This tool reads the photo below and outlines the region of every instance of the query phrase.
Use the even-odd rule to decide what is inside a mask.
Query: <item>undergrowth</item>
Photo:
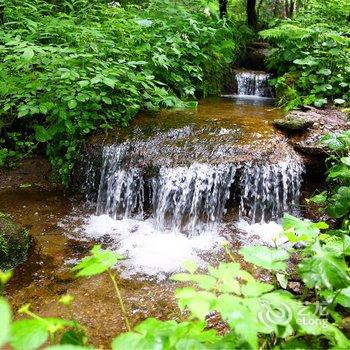
[[[327,1],[318,1],[310,0],[294,19],[282,20],[272,20],[271,28],[260,32],[262,38],[269,41],[273,47],[270,51],[268,61],[269,68],[276,70],[278,77],[271,82],[276,88],[280,103],[288,109],[292,109],[302,105],[313,105],[320,107],[330,103],[346,107],[350,102],[350,39],[349,35],[350,29],[349,21],[350,11],[350,5],[347,0]]]
[[[181,2],[153,0],[144,5],[130,5],[122,7],[116,2],[73,0],[63,2],[38,0],[27,1],[13,0],[1,0],[3,17],[0,34],[0,165],[12,166],[22,157],[35,151],[46,151],[53,166],[62,181],[67,183],[81,144],[87,135],[95,130],[108,128],[117,123],[125,127],[141,109],[156,110],[160,108],[183,107],[181,100],[193,99],[197,96],[218,92],[220,80],[229,65],[235,58],[244,39],[233,23],[227,20],[220,20],[216,14],[204,9],[200,2],[190,1],[185,5]]]

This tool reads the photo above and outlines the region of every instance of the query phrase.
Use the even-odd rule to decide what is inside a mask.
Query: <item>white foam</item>
[[[110,248],[115,250],[126,257],[122,264],[123,268],[122,275],[126,277],[136,274],[143,274],[149,276],[155,276],[159,279],[163,279],[168,275],[181,270],[183,262],[187,260],[195,261],[200,267],[205,267],[206,263],[201,254],[207,251],[213,252],[220,249],[220,242],[225,240],[214,232],[204,232],[197,236],[188,237],[180,233],[165,231],[157,231],[155,227],[155,222],[151,219],[141,221],[132,219],[115,220],[106,215],[93,215],[86,218],[84,224],[79,230],[80,234],[87,238],[98,239],[105,237],[112,240]]]
[[[238,230],[242,231],[241,238],[248,241],[252,243],[262,244],[266,244],[272,246],[283,246],[287,243],[287,238],[283,234],[283,227],[278,223],[273,221],[266,223],[260,223],[250,224],[244,220],[239,220],[235,225]]]

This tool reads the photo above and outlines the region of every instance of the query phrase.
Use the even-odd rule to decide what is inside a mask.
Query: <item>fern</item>
[[[300,40],[312,37],[313,32],[311,29],[298,26],[294,24],[289,23],[285,23],[276,27],[261,31],[259,34],[264,39],[273,41],[280,40]]]

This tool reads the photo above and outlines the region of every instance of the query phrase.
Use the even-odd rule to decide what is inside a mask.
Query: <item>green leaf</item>
[[[323,192],[310,198],[309,197],[309,201],[318,205],[320,205],[324,204],[327,200],[327,195],[326,191],[323,191]]]
[[[338,98],[334,100],[335,105],[336,104],[339,104],[340,105],[345,103],[346,101],[344,99]]]
[[[74,99],[70,100],[68,103],[68,107],[71,109],[73,109],[77,107],[77,101]]]
[[[350,285],[350,279],[347,270],[347,266],[343,258],[339,257],[333,252],[323,248],[318,240],[311,248],[312,256],[308,258],[304,258],[297,268],[304,282],[308,288],[319,288],[317,289],[327,288],[331,289],[344,288]]]
[[[136,22],[136,23],[143,27],[148,27],[152,26],[153,22],[152,20],[146,19],[139,19],[134,21]]]
[[[43,126],[38,125],[34,127],[35,133],[35,139],[39,142],[46,142],[52,139],[51,135],[49,133]]]
[[[0,331],[0,348],[2,348],[2,346],[8,342],[10,335],[11,312],[10,306],[9,305],[4,298],[0,297],[0,318],[1,322]]]
[[[26,319],[14,322],[11,327],[11,335],[10,342],[12,346],[15,350],[33,350],[38,348],[45,343],[49,335],[46,324],[43,321],[34,319]]]
[[[318,98],[320,99],[316,99],[314,103],[314,104],[316,107],[320,107],[324,106],[328,102],[327,98]]]
[[[341,186],[337,191],[330,199],[330,203],[328,206],[327,211],[328,209],[328,214],[333,218],[340,218],[348,214],[350,210],[350,187]]]
[[[102,80],[104,84],[112,88],[116,87],[115,86],[116,80],[111,78],[105,77],[103,77],[103,80]]]
[[[183,263],[183,267],[191,274],[193,274],[197,271],[198,267],[197,263],[193,261],[186,261]]]
[[[28,47],[24,49],[22,56],[27,60],[31,60],[34,56],[34,52],[32,48],[28,48]]]
[[[350,167],[350,157],[342,157],[341,160],[342,163]]]
[[[258,338],[257,321],[256,312],[254,312],[248,307],[242,303],[242,299],[231,295],[223,294],[218,297],[214,309],[218,311],[222,317],[239,336],[244,340],[250,344],[253,349],[258,349]]]
[[[276,278],[280,285],[283,289],[287,289],[288,281],[288,280],[285,274],[277,273],[276,276]]]
[[[50,346],[45,348],[45,350],[94,350],[94,348],[90,347],[83,346],[77,345],[68,344],[64,344],[62,345],[56,345]]]
[[[289,253],[282,249],[277,249],[269,248],[265,246],[246,246],[240,249],[240,253],[243,255],[245,260],[256,265],[272,271],[281,270],[286,270],[286,264],[285,260],[289,259]]]
[[[327,223],[323,222],[314,223],[308,220],[302,220],[295,217],[289,214],[285,214],[283,218],[283,227],[286,231],[284,233],[292,243],[302,241],[311,241],[315,239],[319,234],[321,229],[326,229],[329,227]]]
[[[88,256],[82,259],[82,261],[75,266],[74,266],[72,270],[77,272],[76,276],[79,277],[97,275],[102,273],[113,267],[118,261],[125,258],[117,253],[107,250],[102,250],[100,245],[95,245],[91,251],[91,256]]]
[[[147,344],[146,340],[145,340],[143,335],[133,332],[128,332],[130,333],[125,333],[120,335],[112,341],[112,350],[135,350],[144,349]],[[152,347],[149,348],[152,349]]]
[[[107,104],[111,105],[112,103],[112,102],[111,98],[107,97],[108,96],[103,96],[102,98],[103,102],[105,102]]]
[[[330,69],[322,68],[322,69],[318,71],[318,73],[323,75],[327,76],[331,75],[332,71]]]
[[[324,244],[324,249],[331,251],[336,255],[341,257],[342,256],[350,256],[350,236],[346,234],[343,234],[339,239],[335,240],[333,240],[325,245]]]
[[[242,294],[246,297],[258,297],[274,289],[273,285],[268,284],[266,283],[255,281],[251,281],[244,284],[241,287]]]

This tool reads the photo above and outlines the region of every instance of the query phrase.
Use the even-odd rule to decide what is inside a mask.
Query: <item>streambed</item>
[[[66,293],[74,295],[73,311],[78,321],[85,325],[94,345],[108,348],[111,338],[124,329],[110,282],[105,276],[76,280],[69,271],[72,264],[84,256],[97,241],[105,247],[121,250],[128,257],[120,269],[122,290],[133,325],[150,316],[162,319],[179,317],[173,296],[176,284],[166,278],[179,269],[182,260],[196,260],[204,266],[206,262],[215,263],[226,258],[220,244],[224,239],[228,241],[233,251],[237,251],[241,243],[271,242],[277,224],[261,227],[258,221],[253,227],[249,224],[249,211],[243,211],[239,227],[246,229],[240,231],[234,223],[239,219],[240,199],[234,197],[225,199],[221,211],[212,221],[216,225],[200,226],[208,222],[208,211],[201,206],[207,199],[203,194],[208,192],[208,181],[193,182],[192,174],[187,181],[175,182],[177,188],[182,188],[181,193],[170,191],[163,205],[175,200],[171,192],[192,202],[191,206],[198,204],[198,209],[193,216],[203,232],[183,230],[189,220],[186,205],[180,215],[180,224],[174,228],[169,223],[173,222],[174,214],[171,205],[163,216],[163,226],[159,225],[155,212],[145,206],[142,212],[131,210],[129,215],[115,216],[104,207],[96,213],[95,191],[85,191],[92,178],[84,178],[81,195],[68,198],[61,189],[51,187],[46,179],[27,180],[25,174],[19,182],[31,182],[31,186],[21,186],[13,182],[11,188],[3,187],[0,191],[0,211],[8,212],[21,224],[29,228],[33,241],[28,261],[16,268],[14,277],[5,291],[14,309],[27,302],[32,303],[33,309],[43,315],[70,317],[64,307],[56,303],[59,296]],[[229,158],[231,164],[238,153],[240,163],[251,163],[253,158],[263,162],[267,153],[277,162],[292,151],[284,141],[284,137],[273,129],[271,122],[282,115],[281,111],[274,108],[268,100],[258,99],[252,100],[240,98],[219,98],[200,101],[198,111],[161,112],[159,123],[163,127],[173,117],[184,115],[176,121],[186,125],[177,125],[176,130],[183,129],[187,124],[193,124],[192,135],[181,136],[181,140],[174,138],[162,138],[156,146],[153,142],[153,153],[158,144],[178,142],[186,147],[201,144],[200,152],[196,153],[199,157],[181,166],[189,168],[206,154],[203,145],[203,130],[206,130],[204,145],[216,145],[220,143],[235,150]],[[159,120],[153,116],[145,115],[137,118],[130,129],[136,138],[140,137],[140,125],[149,125],[145,129],[148,133],[152,125]],[[116,135],[126,132],[116,128],[116,134],[111,133],[107,138],[98,134],[90,141],[95,145],[111,145],[111,139],[121,141]],[[160,154],[155,163],[163,165],[166,159],[172,159],[166,166],[170,168],[179,168],[179,157],[172,158],[170,146],[164,154]],[[219,192],[226,186],[224,196],[242,182],[240,177],[235,183],[232,179],[228,186],[224,181],[217,183],[217,187],[210,186],[210,191]],[[218,154],[221,162],[227,159],[227,151],[216,153],[214,147],[211,164],[217,165]],[[192,189],[193,184],[201,188],[197,197],[192,195],[183,197],[184,189]],[[283,174],[277,171],[276,177],[282,186],[277,192],[283,191]],[[262,174],[264,178],[271,179],[270,173],[259,170],[248,174]],[[122,209],[128,208],[123,196],[116,200]],[[148,135],[143,144],[148,146],[151,139]],[[118,195],[112,185],[110,196]],[[147,164],[147,157],[143,157],[141,164]],[[248,266],[235,254],[244,267]],[[218,179],[216,169],[212,178]],[[276,182],[267,182],[269,188]],[[199,174],[195,173],[194,178],[199,179]],[[246,215],[247,223],[241,220]],[[208,199],[209,206],[211,202],[213,196]],[[266,232],[265,236],[260,235],[262,231]],[[197,117],[198,123],[193,125]]]

